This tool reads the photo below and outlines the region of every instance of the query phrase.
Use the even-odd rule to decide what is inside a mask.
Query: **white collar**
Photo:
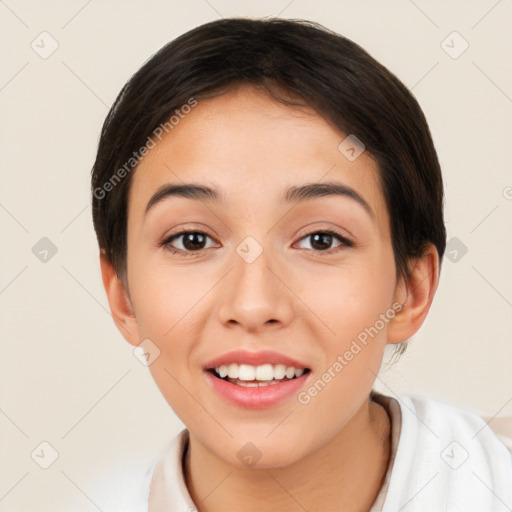
[[[412,395],[394,398],[373,391],[373,398],[385,407],[391,419],[391,457],[384,483],[370,511],[395,512],[407,506],[407,512],[423,512],[427,510],[454,510],[463,505],[462,509],[494,512],[512,510],[512,462],[511,453],[480,417],[473,413],[424,396]],[[183,460],[189,441],[189,430],[183,429],[170,443],[163,457],[156,463],[149,493],[149,512],[168,510],[179,512],[193,512],[197,510],[186,486],[183,469]],[[464,449],[469,455],[459,468],[454,468],[453,457],[464,457]]]

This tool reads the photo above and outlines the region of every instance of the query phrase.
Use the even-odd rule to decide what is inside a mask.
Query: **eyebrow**
[[[310,200],[330,196],[344,196],[352,199],[361,205],[367,212],[374,221],[376,217],[369,204],[365,201],[361,195],[352,188],[344,184],[333,182],[326,182],[324,183],[311,183],[299,186],[293,186],[287,189],[282,197],[283,202],[295,204],[301,203]],[[160,187],[149,200],[145,209],[144,217],[152,207],[163,200],[170,197],[182,197],[200,201],[220,203],[226,204],[226,198],[221,192],[214,188],[197,183],[185,183],[181,184],[165,184]]]

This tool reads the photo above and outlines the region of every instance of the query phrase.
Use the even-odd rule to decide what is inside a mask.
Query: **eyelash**
[[[199,234],[204,235],[209,238],[211,238],[208,234],[202,231],[194,230],[184,230],[170,236],[160,243],[159,246],[169,251],[174,254],[178,254],[182,257],[192,257],[196,255],[204,249],[200,249],[195,251],[182,251],[184,250],[174,248],[171,244],[171,242],[183,235],[192,234]],[[326,234],[336,238],[343,244],[328,251],[324,251],[312,249],[302,249],[304,250],[313,251],[319,254],[327,254],[329,255],[339,251],[343,245],[347,247],[353,247],[354,243],[343,235],[333,230],[326,229],[328,230],[321,230],[313,231],[303,236],[300,240],[302,240],[315,234]]]

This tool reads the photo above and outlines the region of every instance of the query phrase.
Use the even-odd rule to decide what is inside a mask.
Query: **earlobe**
[[[135,315],[125,286],[119,279],[112,264],[107,258],[103,248],[100,251],[100,264],[103,283],[107,296],[112,316],[117,327],[125,339],[132,345],[137,346],[141,343]]]
[[[417,332],[425,320],[437,289],[439,277],[439,256],[436,248],[433,244],[429,244],[422,257],[415,259],[411,266],[410,278],[407,282],[401,281],[397,287],[394,300],[402,304],[402,308],[388,324],[388,343],[393,344],[407,340]]]

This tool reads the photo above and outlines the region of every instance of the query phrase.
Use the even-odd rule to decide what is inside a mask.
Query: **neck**
[[[345,427],[319,449],[291,465],[269,469],[241,469],[231,466],[208,450],[191,434],[183,468],[187,488],[199,512],[217,512],[242,508],[246,512],[265,512],[338,510],[363,512],[370,510],[380,490],[388,467],[390,456],[390,420],[384,408],[375,402],[367,400]]]

